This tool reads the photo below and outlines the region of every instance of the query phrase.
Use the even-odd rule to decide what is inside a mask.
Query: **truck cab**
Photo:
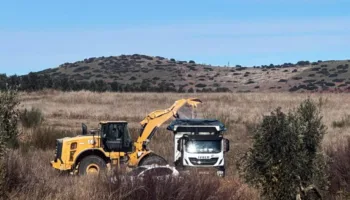
[[[220,121],[213,119],[214,120],[206,119],[176,119],[168,126],[168,130],[174,131],[174,162],[176,167],[183,169],[190,168],[211,169],[215,169],[218,176],[225,176],[225,164],[224,157],[225,153],[229,151],[229,140],[224,138],[223,134],[226,129]]]

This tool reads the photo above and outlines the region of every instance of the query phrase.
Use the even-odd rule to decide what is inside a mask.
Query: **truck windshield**
[[[186,142],[186,146],[185,148],[187,153],[220,153],[221,151],[221,142],[220,140],[214,141],[198,140],[200,141],[190,141]]]

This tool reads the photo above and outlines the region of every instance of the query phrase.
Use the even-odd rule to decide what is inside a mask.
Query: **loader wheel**
[[[154,164],[161,165],[167,165],[168,163],[164,158],[158,155],[154,154],[151,154],[145,157],[140,161],[139,166],[146,165],[150,165]]]
[[[78,170],[79,175],[83,175],[98,174],[105,169],[106,169],[106,162],[101,158],[97,156],[92,155],[86,157],[80,162]]]

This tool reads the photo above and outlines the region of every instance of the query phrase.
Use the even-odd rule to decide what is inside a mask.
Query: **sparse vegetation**
[[[20,113],[20,120],[23,127],[28,128],[34,128],[40,125],[43,121],[44,120],[43,115],[40,109],[31,107],[33,108],[30,110],[26,108]]]
[[[49,90],[31,93],[21,92],[19,96],[22,102],[21,109],[40,108],[45,120],[40,126],[40,132],[34,133],[32,129],[24,129],[21,137],[20,150],[11,150],[6,154],[12,159],[5,161],[8,168],[12,170],[10,177],[11,189],[7,192],[14,199],[27,199],[30,193],[29,199],[85,199],[108,198],[103,195],[111,195],[119,186],[120,191],[126,191],[126,182],[121,185],[107,185],[110,190],[106,191],[101,189],[106,187],[103,177],[95,179],[60,175],[48,167],[54,153],[52,140],[58,137],[73,135],[81,131],[81,122],[86,123],[89,128],[95,128],[99,120],[114,119],[127,120],[130,124],[130,131],[134,139],[138,136],[140,127],[138,122],[142,120],[145,113],[165,107],[180,98],[197,97],[202,100],[205,106],[198,106],[198,117],[203,117],[205,113],[215,113],[221,119],[229,127],[226,133],[231,143],[231,149],[227,154],[227,178],[221,180],[217,194],[220,198],[229,199],[224,195],[227,188],[232,198],[251,199],[259,199],[259,192],[246,185],[243,180],[237,179],[238,172],[236,166],[239,156],[246,152],[252,144],[251,131],[263,120],[262,116],[273,107],[283,107],[283,111],[296,107],[307,98],[310,94],[266,93],[227,93],[198,93],[194,94],[158,93],[134,93],[128,94],[107,92],[103,93],[83,92],[65,92]],[[315,102],[321,97],[325,99],[318,102],[322,107],[323,121],[329,129],[322,142],[322,147],[330,158],[329,167],[330,194],[334,197],[342,195],[343,199],[346,199],[345,193],[349,192],[347,162],[346,138],[349,134],[349,127],[338,128],[332,126],[333,121],[338,121],[349,114],[346,110],[350,103],[349,94],[330,94],[314,94],[310,96]],[[172,136],[161,126],[150,143],[150,148],[164,157],[168,160],[172,160],[172,146],[170,141]],[[138,198],[137,194],[142,194],[144,199],[153,190],[147,185],[139,185],[145,190],[135,190],[133,195],[125,198]],[[162,182],[164,187],[154,186],[163,192],[167,187],[183,191],[185,187],[176,186],[172,187],[168,184]],[[137,108],[139,112],[130,112],[130,107]],[[119,112],[109,112],[117,107]],[[148,106],[141,106],[144,102],[148,102]],[[196,183],[206,179],[195,179]],[[119,199],[118,195],[114,194],[113,198]],[[204,183],[196,185],[206,187]],[[45,146],[44,141],[51,141]],[[325,200],[333,198],[325,196]],[[193,196],[184,196],[189,199]],[[53,132],[52,136],[46,134]],[[209,192],[204,196],[213,194]],[[43,136],[43,141],[38,140]],[[161,199],[165,196],[157,196]],[[202,190],[198,187],[193,189]],[[187,186],[185,182],[180,183]],[[216,183],[214,179],[212,183]]]
[[[345,115],[347,116],[343,116],[341,120],[337,121],[333,121],[332,124],[333,127],[336,128],[341,128],[350,127],[350,115]]]

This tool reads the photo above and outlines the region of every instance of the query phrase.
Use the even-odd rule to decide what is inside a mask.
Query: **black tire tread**
[[[142,159],[139,163],[139,166],[146,165],[156,164],[161,165],[166,165],[169,163],[164,158],[156,154],[152,153],[149,155],[148,155]]]
[[[85,175],[86,173],[86,168],[89,164],[93,163],[99,166],[101,170],[107,169],[106,168],[106,162],[100,157],[95,155],[91,155],[82,159],[79,165],[78,171],[79,175]]]

